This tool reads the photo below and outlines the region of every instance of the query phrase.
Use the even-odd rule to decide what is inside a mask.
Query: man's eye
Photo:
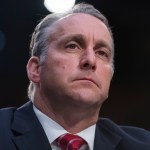
[[[69,44],[65,47],[71,49],[75,49],[79,47],[75,44]]]
[[[109,57],[108,56],[107,52],[101,50],[96,52],[99,56]]]

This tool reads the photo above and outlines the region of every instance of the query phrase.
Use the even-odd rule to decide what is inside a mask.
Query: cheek
[[[70,65],[66,62],[68,61],[62,60],[57,60],[53,63],[56,63],[54,65],[56,70],[60,72],[60,75],[62,72],[66,72],[68,70],[69,66]]]
[[[49,67],[52,67],[52,70],[56,72],[59,72],[60,73],[60,77],[64,72],[65,75],[65,72],[73,72],[74,68],[75,69],[78,62],[78,58],[73,55],[71,54],[73,53],[65,53],[62,49],[62,51],[56,49],[52,51],[49,51],[48,55],[48,59],[49,61],[47,65],[52,65]]]
[[[106,67],[104,64],[103,68],[102,66],[99,72],[99,77],[103,77],[102,78],[103,81],[102,81],[104,84],[109,86],[110,83],[113,75],[113,70],[111,66],[110,65],[106,65]]]
[[[73,65],[74,64],[67,59],[63,58],[59,58],[51,61],[52,66],[51,67],[53,68],[52,71],[53,72],[60,76],[63,76],[64,74],[67,75],[68,73],[74,71],[72,69],[74,68]]]

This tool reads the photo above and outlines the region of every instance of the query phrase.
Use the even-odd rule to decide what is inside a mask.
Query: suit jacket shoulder
[[[11,149],[12,148],[12,150],[13,150],[12,146],[13,148],[13,144],[14,145],[11,140],[12,134],[10,127],[13,119],[13,115],[15,110],[15,108],[7,108],[3,109],[0,109],[0,149],[2,148],[3,150],[3,148],[7,150]]]
[[[51,150],[50,144],[42,127],[34,113],[32,104],[33,103],[29,102],[28,103],[18,109],[14,108],[1,109],[0,112],[0,150],[35,150]],[[150,150],[150,132],[146,130],[134,127],[123,126],[119,126],[110,120],[109,119],[101,118],[97,123],[95,135],[94,145],[94,149],[92,150]]]
[[[150,150],[150,132],[144,129],[139,128],[135,127],[125,126],[120,126],[116,124],[112,121],[108,119],[104,118],[103,118],[98,121],[96,131],[95,146],[98,145],[99,141],[103,141],[101,144],[105,147],[102,149],[106,150],[110,149],[111,150],[113,149],[118,150]],[[95,148],[94,150],[96,150]],[[97,140],[98,139],[100,140]]]
[[[16,109],[17,108],[10,107],[12,108],[6,108],[0,109],[0,122],[1,120],[0,127],[6,126],[4,125],[9,124],[10,124],[13,117],[13,114]],[[1,130],[0,129],[0,131],[1,131]]]
[[[17,109],[15,108],[0,109],[0,150],[46,150],[51,150],[50,144],[42,127],[34,113],[33,108],[32,102],[29,102]]]

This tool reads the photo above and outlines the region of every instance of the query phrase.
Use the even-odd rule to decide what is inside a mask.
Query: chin
[[[96,94],[92,92],[83,92],[79,91],[81,92],[75,93],[74,94],[72,98],[77,102],[80,104],[84,104],[87,105],[85,104],[90,105],[98,105],[96,106],[102,105],[102,104],[105,100],[105,98],[103,97],[106,97],[99,94]]]
[[[106,89],[102,89],[102,88],[100,89],[95,86],[80,86],[77,84],[78,85],[74,85],[68,88],[64,91],[65,95],[69,102],[70,100],[76,102],[74,103],[81,105],[79,104],[87,105],[85,104],[90,105],[98,105],[98,106],[102,105],[102,104],[105,100],[106,98],[107,100],[108,93]]]

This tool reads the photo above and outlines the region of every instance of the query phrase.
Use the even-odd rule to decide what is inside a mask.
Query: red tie
[[[84,140],[80,137],[76,135],[70,134],[65,134],[61,136],[56,139],[56,141],[58,145],[59,146],[60,146],[62,150],[79,150],[81,146],[82,148],[83,144],[85,147],[87,144],[85,140]]]

